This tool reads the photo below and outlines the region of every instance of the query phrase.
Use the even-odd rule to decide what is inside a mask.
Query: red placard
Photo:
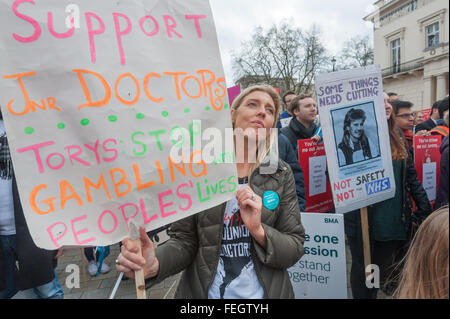
[[[325,148],[323,143],[317,144],[312,138],[307,140],[298,140],[299,161],[304,173],[306,205],[306,212],[324,213],[329,212],[333,209],[333,200],[330,182],[328,178],[325,176],[326,162]]]
[[[440,173],[440,163],[441,155],[439,151],[442,137],[439,135],[434,136],[428,136],[424,137],[414,136],[414,155],[415,167],[417,171],[418,178],[423,185],[433,206],[436,196]]]

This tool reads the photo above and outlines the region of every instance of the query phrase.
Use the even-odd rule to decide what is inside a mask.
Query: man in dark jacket
[[[278,143],[279,157],[287,163],[291,168],[294,176],[298,201],[301,212],[304,212],[306,207],[305,186],[304,181],[303,172],[297,157],[298,156],[287,138],[283,135],[279,133],[278,139]]]
[[[439,102],[439,114],[440,120],[438,121],[438,125],[433,128],[430,132],[433,135],[439,135],[443,136],[442,138],[446,137],[449,133],[449,125],[448,121],[444,120],[444,119],[449,111],[449,98],[447,95],[447,97],[440,101]]]
[[[281,133],[285,135],[289,140],[296,151],[298,147],[297,141],[301,139],[311,139],[315,134],[317,130],[317,126],[314,122],[315,118],[316,120],[317,112],[316,104],[310,95],[300,95],[294,99],[291,103],[291,112],[294,116],[289,125],[281,130]]]
[[[424,130],[429,131],[439,124],[438,121],[440,119],[439,112],[439,107],[440,101],[438,101],[433,104],[431,112],[430,117],[428,120],[421,123],[416,126],[415,131],[416,132],[418,132]]]
[[[286,91],[288,92],[285,92],[282,98],[282,101],[284,105],[284,110],[280,115],[277,122],[277,128],[280,129],[282,128],[281,119],[284,119],[292,117],[292,115],[290,112],[290,105],[292,101],[297,95],[295,92],[291,91]]]

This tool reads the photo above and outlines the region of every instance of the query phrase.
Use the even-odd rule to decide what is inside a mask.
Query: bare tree
[[[233,54],[233,66],[235,78],[239,79],[246,78],[252,78],[257,82],[264,82],[271,85],[279,87],[282,91],[293,90],[298,93],[310,91],[316,72],[322,69],[327,62],[326,51],[320,40],[320,30],[315,26],[308,31],[304,31],[299,28],[293,28],[286,22],[282,22],[279,26],[274,25],[266,32],[260,27],[256,28],[250,41],[243,43],[241,49],[237,54]]]
[[[370,65],[374,63],[374,52],[373,47],[368,36],[360,37],[362,36],[356,36],[345,42],[338,61],[338,67],[341,69],[346,69],[357,68],[366,66]]]

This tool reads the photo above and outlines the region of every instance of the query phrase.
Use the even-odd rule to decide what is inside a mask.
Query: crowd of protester
[[[169,231],[170,239],[163,245],[156,247],[141,227],[142,255],[138,254],[136,245],[128,239],[122,242],[121,251],[116,261],[116,269],[132,279],[135,270],[143,269],[149,286],[155,285],[169,276],[184,271],[176,293],[177,298],[294,298],[287,270],[304,255],[305,232],[299,214],[305,210],[305,187],[302,168],[298,158],[298,139],[313,139],[317,144],[323,141],[316,102],[313,96],[288,91],[281,97],[269,86],[260,85],[247,88],[232,102],[231,113],[233,128],[263,127],[268,130],[278,128],[278,148],[280,159],[277,170],[272,174],[261,174],[259,170],[273,143],[273,137],[268,133],[266,149],[252,149],[258,156],[256,164],[248,161],[252,154],[245,154],[243,163],[237,163],[239,186],[236,198],[218,206],[172,224]],[[381,288],[387,296],[395,298],[448,298],[448,173],[449,125],[448,96],[433,105],[429,118],[425,122],[423,110],[413,111],[415,106],[395,93],[383,94],[388,127],[396,191],[393,198],[368,207],[370,241],[372,262],[380,267]],[[56,262],[62,251],[48,251],[38,248],[33,242],[26,224],[19,197],[4,124],[0,112],[0,298],[10,298],[20,291],[26,291],[38,298],[63,298],[63,291],[55,272]],[[434,203],[430,202],[414,166],[414,136],[425,136],[442,135],[439,185]],[[359,211],[345,213],[345,230],[351,254],[350,282],[353,298],[376,299],[378,290],[366,286],[363,246]],[[89,263],[89,274],[94,277],[108,272],[111,268],[99,260],[99,249],[86,248],[85,253]],[[266,189],[275,189],[280,201],[276,214],[267,214],[262,198]],[[228,230],[231,222],[240,220],[241,235],[234,239],[216,236]],[[232,242],[241,244],[247,249],[240,255],[229,253],[224,248]],[[342,139],[342,151],[347,161],[346,148],[357,146]],[[353,112],[347,121],[364,117]],[[246,138],[243,144],[235,148],[248,149],[248,142]],[[291,119],[283,128],[279,119]]]

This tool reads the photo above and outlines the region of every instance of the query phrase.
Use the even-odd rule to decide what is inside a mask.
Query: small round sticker
[[[277,193],[273,191],[266,191],[263,196],[263,203],[266,208],[270,210],[272,210],[279,206],[279,197]]]

